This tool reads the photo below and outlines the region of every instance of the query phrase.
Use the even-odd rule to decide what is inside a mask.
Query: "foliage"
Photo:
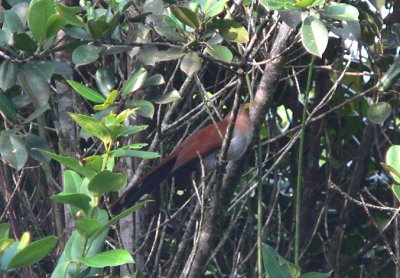
[[[248,1],[207,0],[178,2],[169,0],[58,2],[51,0],[16,1],[6,0],[0,14],[0,195],[0,223],[8,219],[8,223],[0,224],[0,271],[11,272],[23,267],[31,276],[82,277],[115,273],[118,265],[135,264],[135,270],[170,277],[187,274],[197,263],[195,254],[205,254],[206,260],[201,266],[205,276],[245,275],[251,278],[266,272],[269,277],[329,277],[332,270],[339,277],[389,276],[399,272],[398,205],[400,198],[400,177],[397,112],[400,70],[400,29],[398,1],[339,2],[315,0],[274,0]],[[236,89],[242,101],[257,100],[253,114],[263,120],[256,128],[263,157],[249,152],[242,164],[248,171],[217,198],[220,208],[213,207],[205,186],[212,187],[212,182],[193,182],[178,194],[162,186],[153,206],[140,203],[116,216],[110,216],[106,207],[133,178],[135,168],[141,175],[138,159],[152,160],[159,157],[154,147],[164,155],[200,126],[210,113],[230,111]],[[294,265],[293,243],[295,217],[293,211],[294,186],[297,174],[302,179],[300,237],[301,256],[299,265]],[[126,251],[121,243],[118,222],[136,212],[134,250]],[[255,254],[257,219],[260,219],[262,239],[260,267]],[[300,126],[304,127],[304,157],[299,161],[297,142]],[[260,215],[255,212],[253,190],[258,184],[260,189]],[[209,245],[198,245],[209,228],[213,231]],[[221,211],[215,223],[205,222],[214,211]],[[313,74],[314,78],[308,82],[304,70]],[[287,44],[279,51],[281,36]],[[154,140],[150,151],[147,143],[137,143]],[[191,199],[193,183],[197,187]],[[11,229],[15,239],[8,238]]]

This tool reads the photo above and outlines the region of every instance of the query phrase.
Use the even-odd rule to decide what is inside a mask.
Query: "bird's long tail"
[[[111,210],[113,215],[117,215],[124,209],[130,208],[132,206],[142,198],[145,194],[149,194],[155,190],[158,185],[165,179],[169,177],[176,161],[176,157],[172,157],[170,156],[161,161],[158,165],[153,168],[136,182],[121,195],[118,200],[111,205]]]

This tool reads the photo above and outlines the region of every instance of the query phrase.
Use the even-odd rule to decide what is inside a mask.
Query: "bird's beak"
[[[250,109],[251,105],[251,103],[246,103],[244,104],[243,104],[240,110],[242,111]]]

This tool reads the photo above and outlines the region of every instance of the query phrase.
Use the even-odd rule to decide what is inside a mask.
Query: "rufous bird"
[[[163,180],[179,173],[187,173],[199,169],[200,161],[204,166],[206,172],[216,169],[218,161],[218,155],[233,112],[229,112],[224,119],[216,124],[211,124],[197,131],[175,148],[175,150],[163,159],[153,168],[131,186],[128,190],[123,193],[115,203],[111,206],[113,214],[117,214],[125,208],[129,208],[142,198],[145,194],[149,194],[156,189]],[[251,142],[254,128],[250,120],[249,111],[250,103],[243,104],[238,113],[234,127],[232,137],[227,154],[227,160],[237,160],[242,157]]]

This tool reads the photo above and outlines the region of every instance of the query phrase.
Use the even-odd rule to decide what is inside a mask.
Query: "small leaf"
[[[126,96],[131,93],[141,88],[147,78],[147,71],[145,68],[141,68],[136,72],[131,76],[131,77],[126,83],[124,87],[122,92],[122,96]]]
[[[323,22],[313,16],[308,16],[304,21],[301,28],[301,34],[303,45],[309,53],[321,57],[325,50],[327,46],[328,42],[328,31],[325,26]]]
[[[389,69],[381,78],[378,82],[378,89],[381,91],[388,91],[392,86],[400,77],[400,57],[397,57]]]
[[[295,277],[290,274],[289,268],[287,264],[282,262],[279,255],[271,246],[264,244],[262,244],[262,257],[263,261],[264,269],[269,277],[280,278]]]
[[[112,157],[135,157],[145,159],[150,159],[159,158],[160,156],[161,155],[156,152],[144,151],[137,150],[133,150],[119,149],[112,152]]]
[[[8,31],[11,33],[20,33],[24,32],[24,26],[16,12],[15,12],[12,10],[8,10],[4,11],[4,19],[3,30]]]
[[[59,203],[71,205],[83,210],[84,212],[88,213],[90,206],[90,204],[91,198],[85,194],[79,193],[62,192],[55,195],[51,196],[51,199]]]
[[[162,75],[160,74],[156,74],[146,79],[146,80],[142,86],[142,88],[153,87],[153,86],[157,86],[165,84],[165,81]]]
[[[204,8],[202,8],[205,12],[207,16],[211,18],[216,16],[223,12],[225,8],[225,4],[229,1],[227,0],[207,0],[206,4]]]
[[[60,3],[56,3],[56,7],[55,5],[57,11],[67,22],[69,24],[76,26],[83,27],[84,25],[82,18],[77,15],[80,11],[80,7],[77,6],[71,7],[66,6]]]
[[[95,61],[99,58],[99,54],[103,51],[103,47],[101,47],[93,45],[81,45],[73,51],[72,58],[72,60],[76,66],[79,66],[89,64]]]
[[[106,170],[103,171],[95,175],[90,181],[88,187],[89,191],[95,196],[99,196],[107,192],[113,191],[117,191],[121,189],[126,186],[127,182],[127,179],[123,174],[119,173],[114,173],[110,171]]]
[[[10,60],[6,60],[1,63],[0,68],[0,88],[4,91],[8,90],[16,84],[16,81],[19,69],[17,65],[13,62]]]
[[[17,116],[15,107],[14,106],[13,102],[12,102],[10,97],[0,92],[0,110],[9,120],[14,121],[15,121]]]
[[[17,249],[17,253],[18,252],[24,248],[28,245],[31,239],[31,236],[29,232],[24,232],[21,237],[18,243]]]
[[[4,131],[0,133],[0,153],[2,158],[6,161],[13,167],[19,171],[24,165],[28,157],[28,156],[24,141],[18,136],[14,134],[10,134]]]
[[[109,129],[102,123],[96,119],[92,117],[80,114],[69,113],[69,114],[78,125],[83,129],[90,135],[98,138],[107,144],[111,141],[111,135]]]
[[[113,249],[115,250],[106,251],[95,255],[90,257],[82,258],[77,259],[82,263],[91,267],[100,268],[106,267],[109,266],[117,266],[129,263],[134,263],[134,261],[132,257],[128,251],[119,249]]]
[[[218,45],[212,45],[210,50],[208,47],[207,51],[210,55],[216,58],[224,61],[229,63],[232,62],[233,58],[233,55],[231,51],[226,46]]]
[[[51,37],[56,36],[59,31],[64,28],[67,23],[67,21],[59,14],[53,14],[47,19],[46,24],[46,38],[50,38]]]
[[[200,26],[200,21],[196,14],[191,10],[187,8],[174,5],[170,5],[170,9],[172,13],[178,20],[187,25],[197,30]]]
[[[373,104],[368,108],[368,118],[372,123],[377,124],[383,125],[384,121],[390,116],[392,112],[392,108],[391,107],[388,103],[384,102],[381,102]]]
[[[95,105],[93,108],[96,110],[102,110],[106,109],[111,105],[113,104],[118,94],[118,92],[117,90],[113,90],[108,96],[104,103],[99,105]]]
[[[8,223],[1,223],[0,226],[0,240],[3,239],[9,238],[10,224]]]
[[[351,5],[342,3],[334,3],[332,2],[323,8],[322,13],[327,16],[338,20],[345,20],[345,21],[349,20],[358,21],[358,18],[359,14],[358,9]]]
[[[79,160],[72,158],[59,155],[46,151],[38,149],[37,150],[45,155],[70,168],[80,174],[86,177],[90,178],[95,175],[96,172],[92,169],[83,167],[81,164]]]
[[[106,96],[115,88],[116,84],[115,76],[114,75],[108,68],[103,67],[97,69],[95,77],[97,87],[104,96]]]
[[[8,269],[20,268],[34,263],[40,260],[46,256],[55,246],[57,242],[57,237],[51,236],[34,242],[30,244],[26,247],[20,251],[16,253],[7,266],[7,270]]]
[[[197,53],[193,52],[189,52],[191,53],[186,54],[183,58],[180,65],[180,69],[184,72],[189,76],[194,73],[200,70],[202,65],[201,64],[201,60]]]
[[[391,188],[394,194],[398,200],[399,202],[400,200],[400,186],[398,185],[392,185],[392,188]]]
[[[231,41],[239,43],[245,43],[249,41],[249,35],[245,27],[243,26],[239,23],[233,20],[229,19],[225,19],[221,20],[217,20],[211,25],[219,30],[221,36],[225,39],[229,41]]]
[[[77,92],[82,96],[87,99],[93,102],[98,103],[102,103],[106,100],[105,99],[101,94],[87,86],[84,85],[72,80],[67,80],[68,84],[70,84],[74,89]]]
[[[20,70],[18,75],[22,88],[29,97],[36,107],[40,107],[47,104],[50,96],[50,88],[49,84],[43,77],[39,70],[32,65],[27,64]]]
[[[167,104],[181,98],[181,97],[179,93],[176,89],[173,89],[173,90],[169,92],[164,95],[158,96],[151,99],[151,101],[157,104]]]
[[[26,51],[31,53],[35,52],[37,48],[37,44],[33,41],[31,37],[30,37],[25,33],[14,33],[13,36],[14,43],[17,48],[23,51]]]
[[[32,33],[32,35],[39,43],[43,44],[47,37],[47,31],[46,27],[47,21],[55,12],[55,5],[53,0],[36,0],[30,7],[28,17],[28,25]]]
[[[126,103],[126,104],[128,108],[138,108],[136,112],[138,115],[152,119],[154,114],[155,109],[153,104],[150,102],[146,100],[137,100]]]
[[[100,229],[103,225],[103,224],[96,220],[91,218],[83,217],[85,218],[77,219],[75,222],[75,227],[78,232],[85,238],[88,239]]]
[[[291,10],[295,9],[294,5],[291,3],[286,1],[276,0],[260,0],[260,2],[266,9],[279,11],[282,10]]]
[[[385,161],[389,166],[393,168],[393,172],[391,169],[390,172],[392,176],[392,177],[397,184],[400,184],[400,145],[392,145],[388,150],[385,157]]]

